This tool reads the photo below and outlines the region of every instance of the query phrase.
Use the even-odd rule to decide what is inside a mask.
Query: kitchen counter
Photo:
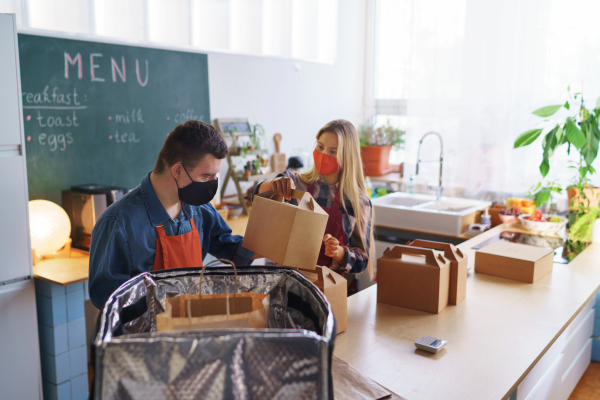
[[[474,251],[471,247],[500,233],[505,227],[501,225],[457,246],[470,258],[466,299],[456,306],[448,306],[438,314],[434,314],[377,303],[377,284],[348,298],[348,330],[336,337],[334,354],[380,384],[408,399],[505,399],[514,394],[519,385],[519,395],[530,389],[532,376],[546,372],[546,355],[554,357],[554,344],[566,342],[563,333],[573,336],[573,326],[580,326],[580,320],[594,316],[591,308],[600,285],[600,245],[591,245],[567,265],[554,263],[553,272],[533,284],[529,284],[481,274],[474,274]],[[423,335],[435,336],[449,341],[445,348],[436,355],[415,349],[414,342]],[[561,378],[568,377],[569,370]]]

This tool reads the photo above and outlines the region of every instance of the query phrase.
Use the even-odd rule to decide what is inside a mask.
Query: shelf
[[[241,157],[255,155],[259,155],[268,154],[268,150],[266,149],[255,149],[253,150],[248,150],[246,154],[239,153],[235,153],[232,151],[230,151],[229,155],[232,157]]]
[[[278,174],[276,173],[269,173],[265,174],[253,175],[249,177],[238,176],[238,180],[242,182],[258,182],[258,181],[274,179]]]

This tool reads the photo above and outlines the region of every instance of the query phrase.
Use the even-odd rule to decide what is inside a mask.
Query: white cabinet
[[[12,14],[0,14],[0,152],[2,146],[21,144],[19,102],[20,95],[18,87],[17,54],[15,35],[16,31]]]
[[[517,400],[567,400],[590,363],[592,336],[593,331],[595,296],[583,309],[559,337],[518,386],[517,391]]]
[[[41,399],[40,382],[40,358],[34,286],[32,279],[0,287],[0,399]]]

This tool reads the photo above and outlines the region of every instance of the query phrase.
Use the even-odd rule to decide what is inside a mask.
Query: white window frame
[[[363,115],[365,123],[369,124],[376,115],[394,115],[407,116],[407,99],[378,99],[374,97],[374,92],[376,80],[375,73],[375,59],[376,53],[375,42],[377,38],[376,27],[377,23],[376,19],[376,15],[377,0],[366,0],[365,47],[365,70],[363,106]]]

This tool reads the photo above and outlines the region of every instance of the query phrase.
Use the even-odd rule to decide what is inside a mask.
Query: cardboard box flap
[[[549,254],[555,252],[552,249],[534,246],[503,241],[497,241],[477,251],[478,252],[515,259],[517,259],[532,262],[536,262]]]
[[[436,254],[434,250],[408,246],[402,245],[395,245],[393,249],[388,248],[385,250],[383,256],[380,258],[387,259],[401,259],[403,254],[410,255],[425,256],[425,264],[430,266],[442,268],[449,262],[440,254]]]
[[[298,208],[300,209],[318,213],[321,214],[327,214],[318,204],[309,193],[294,189],[292,192],[292,197],[298,200]],[[283,196],[274,194],[273,190],[261,193],[255,195],[262,197],[275,201],[279,202],[283,202],[284,199]]]
[[[444,256],[451,261],[460,262],[464,257],[463,253],[456,247],[452,244],[448,243],[444,243],[417,239],[409,243],[408,246],[420,247],[427,248],[435,249],[444,251]]]

